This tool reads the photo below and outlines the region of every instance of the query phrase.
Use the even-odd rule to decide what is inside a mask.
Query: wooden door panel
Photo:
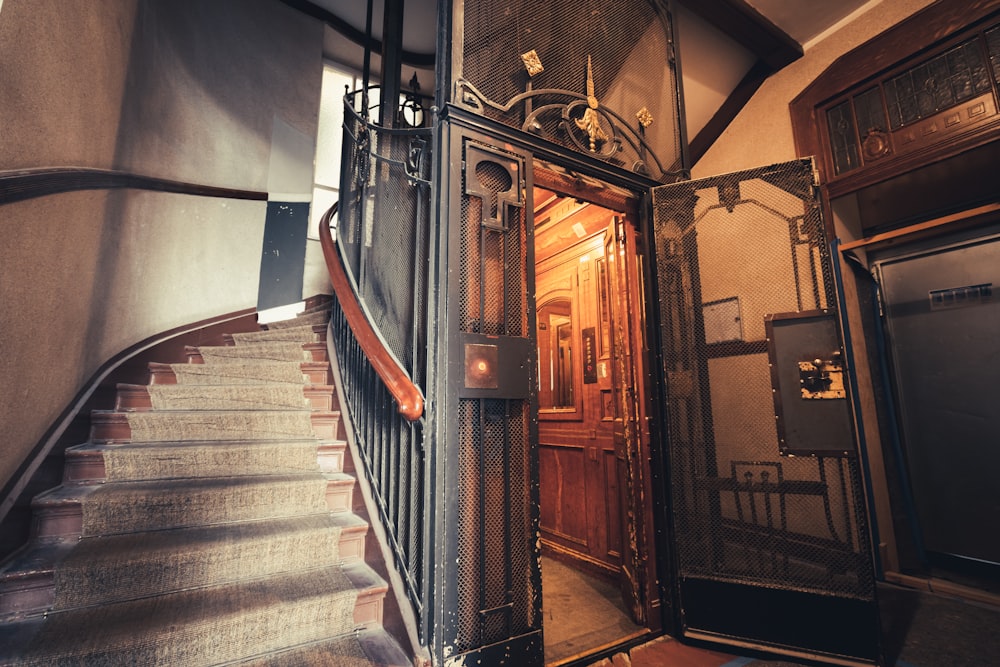
[[[581,510],[588,502],[586,478],[586,459],[585,448],[581,446],[553,445],[542,443],[539,448],[540,468],[540,527],[545,534],[561,542],[567,542],[579,549],[588,550],[589,544],[587,512]]]
[[[541,313],[545,304],[568,298],[572,301],[573,350],[582,351],[582,330],[591,328],[596,334],[598,371],[595,382],[584,382],[582,352],[575,362],[574,407],[545,409],[541,400],[539,414],[541,531],[542,539],[565,556],[612,574],[620,567],[620,538],[608,530],[619,531],[617,489],[613,464],[613,425],[603,404],[610,384],[607,355],[601,356],[601,320],[598,260],[604,258],[600,236],[580,241],[572,247],[548,256],[538,265],[536,279],[536,299]],[[551,332],[539,327],[539,345],[552,345]],[[608,507],[608,498],[614,498],[614,504]]]

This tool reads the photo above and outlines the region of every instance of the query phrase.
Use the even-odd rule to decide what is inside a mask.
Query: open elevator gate
[[[853,432],[848,374],[841,343],[835,281],[810,159],[653,189],[653,234],[656,251],[655,276],[659,299],[659,334],[666,393],[660,416],[666,421],[675,576],[674,590],[679,599],[681,630],[685,636],[811,655],[825,660],[869,663],[878,660],[879,646],[871,547],[865,511],[862,472]]]

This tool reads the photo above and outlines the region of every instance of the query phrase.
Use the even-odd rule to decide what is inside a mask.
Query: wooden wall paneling
[[[581,500],[587,498],[586,461],[585,448],[581,445],[553,444],[540,444],[540,498],[541,510],[540,517],[542,530],[557,541],[585,552],[589,552],[589,541],[587,512],[580,512]]]
[[[567,296],[572,298],[574,369],[574,390],[579,398],[579,409],[539,410],[541,527],[543,540],[565,557],[591,569],[613,574],[620,564],[620,544],[617,487],[611,420],[604,418],[603,393],[610,389],[609,373],[597,373],[596,382],[583,383],[582,331],[592,328],[598,341],[601,324],[599,259],[603,256],[602,232],[613,212],[595,206],[579,209],[573,200],[562,200],[570,202],[564,208],[562,222],[549,227],[540,242],[551,250],[537,263],[536,298],[540,312],[547,301]],[[540,346],[547,344],[540,340],[546,332],[539,330]]]

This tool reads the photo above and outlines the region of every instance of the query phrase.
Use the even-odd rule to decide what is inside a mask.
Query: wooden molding
[[[54,167],[0,172],[0,205],[11,203],[33,198],[66,192],[84,190],[130,188],[193,195],[237,199],[267,201],[268,195],[264,192],[218,187],[146,176],[120,171],[79,167]]]
[[[730,124],[774,70],[762,60],[758,60],[751,68],[704,127],[697,134],[689,143],[689,152],[691,164],[696,164],[704,155]]]
[[[939,0],[838,58],[789,104],[796,153],[800,156],[815,156],[824,182],[829,184],[831,197],[851,192],[917,167],[958,153],[995,138],[996,128],[977,131],[974,136],[962,137],[961,143],[944,141],[898,157],[889,156],[868,167],[863,167],[838,177],[833,176],[829,166],[829,152],[820,109],[844,93],[906,64],[907,60],[938,46],[959,33],[972,29],[1000,11],[1000,0]]]
[[[679,0],[686,8],[733,39],[755,55],[774,73],[804,55],[801,45],[743,0]]]
[[[853,249],[881,245],[888,245],[904,240],[911,240],[919,236],[939,233],[966,225],[976,224],[981,221],[983,217],[1000,212],[1000,204],[995,203],[971,209],[955,214],[942,217],[877,234],[840,245],[840,251],[845,252]]]

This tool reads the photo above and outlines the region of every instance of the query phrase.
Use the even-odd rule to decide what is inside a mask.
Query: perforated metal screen
[[[502,389],[498,398],[463,397],[458,400],[458,509],[457,628],[456,647],[462,651],[497,643],[538,628],[533,577],[532,516],[529,478],[530,427],[530,399],[504,395]],[[467,142],[463,156],[466,165],[457,238],[459,247],[458,328],[462,334],[489,336],[488,345],[496,345],[501,363],[530,363],[530,359],[512,357],[505,345],[511,340],[523,340],[528,331],[527,246],[530,236],[521,191],[524,160],[494,148]]]
[[[426,265],[429,210],[429,130],[387,130],[368,123],[348,105],[345,115],[344,173],[338,228],[338,241],[358,288],[362,302],[391,351],[418,383],[423,364],[420,358],[427,344],[422,331],[427,280]]]
[[[668,383],[668,414],[672,500],[680,576],[866,599],[873,597],[870,555],[864,518],[862,485],[853,443],[844,441],[841,456],[781,457],[765,325],[767,315],[836,310],[829,254],[818,203],[814,200],[811,161],[799,162],[654,189],[654,221],[664,362]]]

